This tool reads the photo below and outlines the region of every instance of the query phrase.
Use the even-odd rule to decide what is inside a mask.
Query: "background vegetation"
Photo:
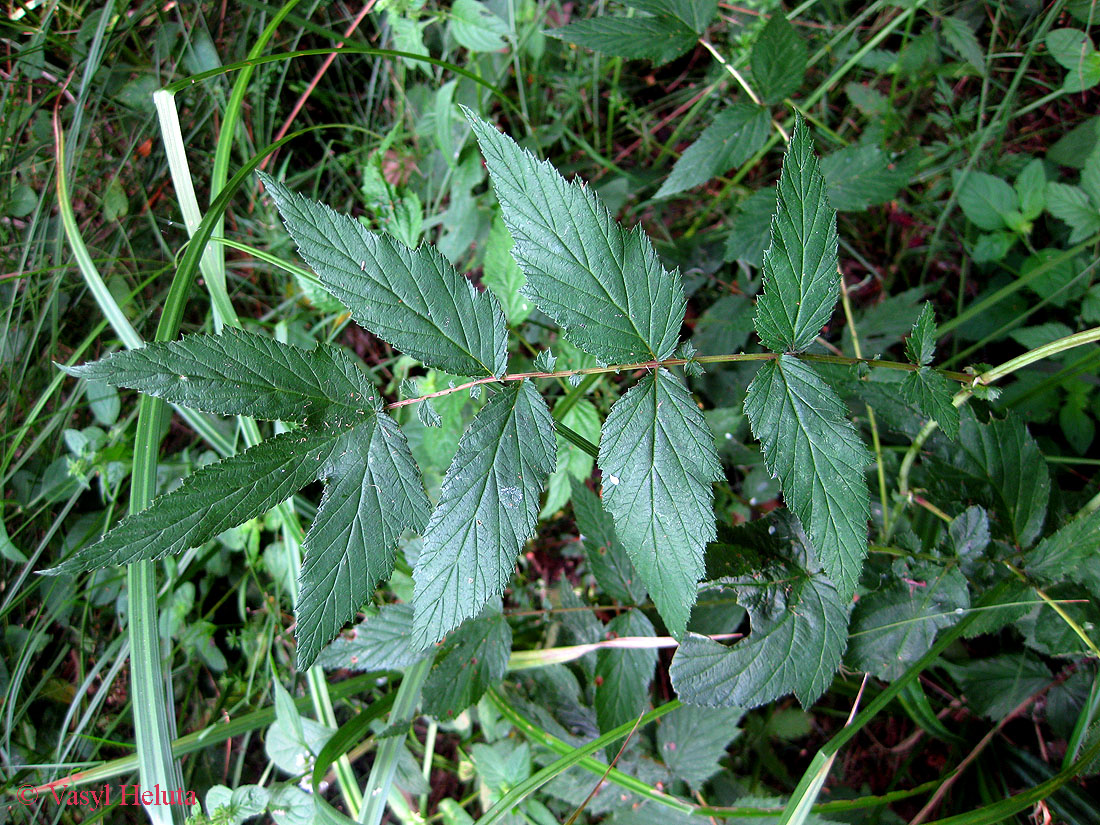
[[[517,0],[273,3],[12,3],[0,25],[0,231],[3,332],[0,342],[0,565],[0,776],[9,795],[0,822],[143,821],[136,807],[104,811],[18,803],[13,791],[77,773],[90,784],[136,781],[135,718],[150,702],[133,689],[129,623],[141,615],[136,599],[156,596],[159,614],[147,637],[162,644],[174,695],[180,780],[204,801],[193,821],[302,821],[371,809],[372,764],[397,770],[386,816],[401,822],[538,822],[770,821],[803,800],[802,821],[1096,822],[1098,582],[1096,405],[1100,348],[1091,342],[1015,370],[963,417],[1000,433],[979,461],[973,443],[922,432],[927,417],[903,402],[898,383],[838,366],[830,377],[872,449],[872,545],[850,624],[845,666],[810,708],[787,696],[747,711],[678,707],[669,676],[669,649],[559,651],[620,636],[668,637],[595,503],[592,455],[562,438],[535,539],[525,549],[497,620],[478,638],[449,641],[424,691],[431,715],[402,711],[396,685],[419,664],[343,639],[321,656],[325,670],[296,671],[292,627],[298,545],[319,500],[320,485],[190,554],[156,563],[156,592],[136,588],[119,568],[47,578],[36,575],[94,540],[132,504],[253,441],[256,425],[189,414],[155,419],[142,437],[136,393],[69,379],[59,370],[153,338],[166,307],[178,308],[185,333],[237,324],[303,346],[332,341],[357,355],[391,401],[446,389],[452,378],[400,355],[359,327],[311,278],[254,174],[226,183],[274,142],[292,136],[261,161],[275,178],[412,246],[426,240],[500,300],[513,331],[512,370],[551,346],[560,371],[596,365],[517,292],[522,280],[482,160],[457,103],[481,113],[566,176],[584,179],[626,226],[642,225],[669,268],[680,267],[689,301],[683,333],[701,355],[759,351],[751,316],[785,142],[799,110],[810,125],[839,227],[843,301],[819,339],[820,354],[905,359],[904,342],[927,299],[940,319],[937,367],[998,365],[1100,324],[1100,56],[1093,46],[1094,4],[888,2],[718,5],[716,15],[671,37],[629,29],[661,3],[583,4]],[[752,546],[744,521],[775,528],[782,499],[750,435],[742,404],[756,365],[731,362],[688,378],[720,448],[726,479],[715,488],[721,545]],[[395,410],[434,500],[462,432],[484,400],[460,392]],[[630,376],[599,373],[560,385],[554,415],[590,443]],[[748,632],[744,599],[718,585],[702,593],[690,627],[709,634]],[[209,203],[226,216],[185,304],[170,291]],[[376,602],[408,602],[413,539]],[[152,92],[169,86],[180,136],[161,131]],[[555,38],[561,26],[616,16],[636,23],[587,25]],[[161,443],[155,475],[134,444]],[[845,728],[855,706],[875,710]],[[764,121],[740,106],[766,103]],[[583,760],[575,749],[604,735]]]

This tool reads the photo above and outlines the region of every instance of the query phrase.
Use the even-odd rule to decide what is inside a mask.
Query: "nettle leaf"
[[[933,643],[938,630],[956,623],[970,605],[966,580],[957,567],[937,568],[931,565],[921,565],[910,569],[898,568],[899,579],[862,597],[857,604],[852,616],[847,657],[854,667],[888,681],[899,678],[914,661],[926,653]]]
[[[140,349],[119,352],[77,367],[61,367],[68,375],[132,389],[190,408],[218,414],[250,416],[263,419],[293,422],[332,420],[347,426],[372,415],[379,402],[368,377],[345,351],[323,343],[309,350],[263,336],[226,327],[221,335],[194,334],[170,343],[152,343]]]
[[[807,559],[804,551],[798,564],[784,563],[772,564],[764,574],[755,573],[739,579],[722,580],[736,592],[738,602],[749,612],[751,628],[749,637],[728,647],[701,635],[687,634],[675,654],[669,673],[680,700],[692,705],[752,708],[793,692],[805,708],[810,705],[829,687],[847,643],[848,602],[826,576],[807,573],[801,566]]]
[[[504,39],[508,34],[508,24],[501,18],[492,13],[486,5],[476,0],[455,0],[451,8],[451,30],[456,42],[473,52],[490,52],[499,50],[506,45]]]
[[[411,605],[401,604],[383,605],[379,611],[354,627],[348,635],[338,637],[319,654],[318,661],[325,669],[348,669],[368,672],[402,670],[427,655],[427,650],[415,648],[412,644],[413,609]]]
[[[605,594],[626,604],[641,604],[646,599],[647,591],[617,536],[612,519],[605,511],[599,497],[582,482],[572,478],[572,498],[574,517],[583,542],[590,570]]]
[[[511,253],[528,278],[523,293],[558,324],[573,343],[608,364],[667,359],[675,350],[686,303],[679,273],[665,270],[641,226],[627,232],[616,221],[591,190],[575,182],[566,182],[549,163],[540,161],[468,110],[464,110],[481,147],[506,223],[515,243]]]
[[[1049,212],[1070,227],[1069,244],[1077,243],[1090,237],[1100,231],[1100,205],[1092,203],[1084,190],[1075,186],[1050,181],[1046,187],[1046,207]]]
[[[451,718],[478,701],[487,690],[502,679],[507,669],[512,642],[511,630],[497,600],[497,604],[480,617],[466,623],[449,637],[437,657],[423,689],[425,712],[442,720]]]
[[[960,423],[960,412],[953,402],[953,387],[950,381],[942,375],[929,367],[925,366],[916,371],[908,373],[901,385],[902,394],[908,402],[917,406],[919,410],[931,419],[937,421],[944,433],[953,440],[958,438]]]
[[[54,574],[76,572],[112,564],[127,564],[142,560],[157,559],[202,545],[226,530],[267,512],[313,481],[338,451],[344,432],[337,430],[300,429],[267,439],[243,452],[201,468],[188,476],[178,488],[155,499],[148,508],[124,519],[98,542],[83,549],[67,561],[47,572]]]
[[[501,594],[511,577],[518,552],[533,530],[539,509],[539,494],[555,466],[556,450],[554,427],[547,404],[529,381],[513,382],[484,406],[460,440],[457,451],[441,485],[440,498],[426,528],[414,576],[415,642],[424,647],[439,640],[466,619],[476,615],[493,596]]]
[[[656,648],[625,649],[603,648],[597,652],[595,706],[600,731],[605,733],[613,728],[636,719],[645,709],[649,701],[648,686],[652,678],[658,657]],[[656,635],[652,624],[640,610],[632,610],[617,616],[607,625],[606,638],[637,637],[651,637]]]
[[[836,212],[825,198],[825,181],[821,174],[808,128],[800,115],[796,115],[795,130],[784,158],[778,189],[778,210],[771,224],[771,242],[763,261],[764,291],[757,301],[756,328],[763,344],[774,352],[795,352],[805,350],[818,334],[831,315],[839,295],[839,280],[837,251]]]
[[[712,436],[689,391],[666,370],[659,369],[647,376],[615,403],[605,422],[600,445],[598,464],[602,473],[604,506],[614,519],[616,532],[652,597],[663,620],[674,636],[683,633],[696,597],[697,582],[702,574],[705,545],[716,537],[712,483],[721,479],[722,473]]]
[[[463,376],[502,375],[506,368],[506,327],[498,301],[488,292],[478,292],[470,281],[458,274],[432,245],[411,250],[389,236],[372,233],[359,222],[287,189],[270,177],[259,172],[302,256],[325,286],[349,310],[355,321],[382,339],[429,366]]]
[[[990,231],[1007,228],[1006,216],[1018,207],[1016,191],[1004,179],[982,172],[972,171],[964,179],[959,172],[954,175],[955,185],[958,190],[958,202],[966,217],[979,228]]]
[[[320,651],[358,611],[379,583],[392,575],[396,542],[404,530],[422,531],[431,508],[405,437],[393,419],[381,412],[370,422],[348,431],[338,440],[333,458],[321,474],[327,481],[316,517],[304,541],[305,558],[300,573],[300,596],[296,609],[297,662],[299,670],[308,669]]]
[[[777,9],[758,37],[753,47],[750,59],[753,77],[760,95],[767,103],[777,103],[795,92],[800,86],[808,64],[808,49],[782,11]]]
[[[1081,584],[1089,590],[1095,598],[1100,599],[1100,510],[1072,520],[1053,534],[1045,538],[1024,557],[1025,569],[1029,574],[1048,582],[1057,583],[1068,580]]]
[[[847,416],[847,408],[833,390],[821,380],[812,367],[793,356],[785,355],[765,364],[748,387],[744,407],[755,437],[760,441],[766,467],[779,481],[786,501],[806,529],[819,558],[843,597],[850,597],[856,587],[867,546],[867,523],[870,515],[869,496],[864,471],[872,459]]]
[[[714,120],[684,152],[676,162],[671,173],[653,197],[664,198],[694,187],[729,169],[741,166],[763,146],[771,129],[770,115],[765,107],[747,103],[737,103],[717,115]]]

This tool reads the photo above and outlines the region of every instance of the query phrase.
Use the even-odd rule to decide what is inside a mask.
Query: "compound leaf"
[[[540,162],[492,126],[465,110],[482,150],[508,228],[515,242],[512,254],[528,279],[523,293],[564,329],[569,340],[606,363],[624,363],[669,358],[675,349],[686,303],[679,274],[665,270],[640,226],[628,232],[619,225],[590,189],[564,180],[549,163]]]
[[[901,385],[902,393],[908,402],[917,406],[926,416],[937,421],[944,433],[953,440],[958,437],[960,424],[960,413],[953,403],[952,385],[944,376],[929,367],[925,366],[916,371],[908,373]]]
[[[715,119],[684,152],[674,165],[671,173],[653,197],[664,198],[694,187],[729,169],[740,166],[762,147],[768,136],[771,126],[769,113],[765,107],[747,103],[738,103],[718,114]]]
[[[411,250],[389,236],[373,233],[357,221],[292,191],[261,172],[261,176],[304,260],[314,269],[324,286],[348,309],[356,322],[405,353],[433,367],[463,376],[502,375],[506,368],[506,326],[498,302],[489,292],[478,292],[469,280],[460,276],[432,245]]]
[[[339,637],[320,653],[318,661],[325,669],[348,669],[368,672],[402,670],[422,658],[428,651],[415,649],[412,645],[412,632],[413,612],[411,604],[390,604],[382,606],[379,611],[354,627],[348,635]]]
[[[226,326],[221,335],[194,334],[174,342],[150,344],[140,349],[117,352],[95,362],[62,369],[71,376],[133,389],[190,408],[218,414],[250,416],[267,420],[297,421],[332,419],[349,426],[371,414],[378,403],[370,381],[347,352],[323,343],[310,350]]]
[[[497,600],[496,610],[490,609],[484,615],[466,623],[450,636],[437,656],[423,689],[425,712],[442,720],[450,719],[480,699],[487,689],[502,679],[507,669],[512,643],[511,630]]]
[[[753,77],[760,95],[768,104],[781,101],[797,90],[801,84],[808,64],[808,52],[806,46],[781,10],[777,10],[762,31],[753,47],[750,59]]]
[[[812,139],[804,120],[797,114],[795,130],[783,162],[778,189],[778,210],[771,225],[771,242],[763,261],[764,287],[757,304],[756,329],[764,345],[774,352],[796,352],[806,349],[829,319],[839,295],[839,277],[837,267],[836,211],[829,205],[825,195],[825,182],[813,151]]]
[[[635,719],[642,713],[648,701],[648,688],[658,658],[656,648],[623,649],[603,648],[597,652],[595,706],[599,729],[603,732]],[[632,610],[617,616],[607,625],[606,634],[608,639],[624,637],[653,637],[655,633],[652,624],[640,610]]]
[[[300,597],[296,609],[297,660],[300,671],[308,668],[321,650],[357,612],[380,582],[389,578],[394,568],[394,548],[403,530],[423,530],[431,508],[405,437],[393,419],[381,412],[368,424],[361,425],[340,436],[331,460],[320,473],[327,481],[316,517],[304,541],[305,558],[300,573]]]
[[[793,691],[805,708],[812,704],[829,686],[847,644],[847,604],[829,579],[790,568],[774,582],[764,583],[751,579],[737,589],[737,599],[750,613],[751,634],[729,648],[704,636],[688,633],[676,652],[669,672],[680,700],[693,705],[754,708]]]
[[[113,564],[126,564],[145,559],[157,559],[201,545],[228,529],[267,512],[316,479],[327,462],[332,459],[343,434],[340,430],[302,429],[284,433],[263,441],[243,452],[201,468],[188,476],[178,488],[155,499],[147,509],[127,517],[95,544],[84,549],[49,573],[75,572]]]
[[[696,597],[696,585],[702,573],[705,544],[716,538],[712,483],[722,478],[712,434],[688,390],[664,368],[649,374],[615,403],[604,425],[598,461],[603,481],[603,505],[614,519],[615,530],[673,636],[683,633]]]
[[[439,640],[466,619],[478,614],[491,597],[501,594],[511,576],[519,549],[532,533],[537,517],[540,493],[555,465],[556,449],[553,421],[545,402],[529,381],[514,382],[485,405],[460,440],[457,452],[443,480],[438,503],[428,523],[414,574],[414,632],[417,645],[426,646]]]
[[[847,410],[840,398],[809,366],[793,356],[785,355],[765,364],[749,386],[744,404],[753,432],[761,444],[766,467],[779,481],[786,501],[806,529],[817,554],[844,599],[855,591],[867,545],[867,522],[869,518],[869,495],[863,471],[872,459],[847,417]]]

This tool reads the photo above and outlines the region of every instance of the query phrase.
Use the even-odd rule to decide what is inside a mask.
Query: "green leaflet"
[[[1024,557],[1025,572],[1048,582],[1056,583],[1069,580],[1085,586],[1095,598],[1100,599],[1100,511],[1095,511],[1070,522],[1053,534],[1046,537]]]
[[[68,573],[113,564],[126,564],[145,559],[157,559],[202,545],[222,532],[263,514],[315,480],[337,451],[343,433],[336,430],[303,429],[281,434],[263,441],[243,452],[197,470],[185,479],[180,487],[155,499],[147,509],[126,518],[94,545],[86,547],[49,573]]]
[[[825,198],[825,181],[819,170],[808,128],[800,115],[796,115],[795,129],[784,159],[778,189],[778,210],[771,225],[771,243],[764,257],[763,268],[764,282],[763,293],[757,301],[756,328],[763,344],[774,352],[798,352],[806,349],[829,319],[839,295],[839,278],[837,262],[836,212]]]
[[[686,304],[679,274],[665,270],[640,226],[627,233],[615,220],[590,189],[574,182],[566,182],[549,163],[539,161],[489,124],[464,109],[481,147],[506,223],[515,243],[511,253],[528,278],[523,293],[560,326],[571,341],[607,364],[667,359],[675,350]]]
[[[748,387],[744,406],[755,437],[760,441],[767,469],[778,478],[786,501],[806,529],[819,558],[845,600],[854,593],[867,547],[867,522],[869,518],[869,496],[864,471],[872,459],[847,417],[847,408],[833,390],[821,380],[812,367],[793,356],[785,355],[766,363]]]
[[[607,54],[630,59],[648,59],[659,65],[666,63],[682,54],[694,45],[697,34],[676,18],[660,17],[633,17],[601,16],[590,19],[577,21],[546,33],[567,42]]]
[[[847,604],[827,577],[808,574],[793,567],[783,566],[771,582],[762,582],[751,576],[736,587],[739,602],[749,611],[752,630],[748,638],[728,647],[705,637],[688,633],[676,652],[669,672],[680,700],[693,705],[756,707],[793,691],[804,708],[809,706],[829,687],[847,643]]]
[[[750,60],[754,80],[761,98],[768,103],[777,103],[795,92],[800,86],[808,64],[807,48],[781,10],[777,9],[762,31],[753,47]]]
[[[596,675],[595,708],[600,731],[604,733],[622,724],[635,720],[646,708],[649,700],[648,689],[658,659],[656,648],[623,649],[605,648],[597,652]],[[656,635],[651,623],[640,610],[632,610],[616,616],[606,627],[607,638],[635,637],[651,637]]]
[[[327,481],[316,517],[304,541],[305,558],[300,573],[300,595],[296,610],[297,663],[299,670],[307,670],[322,649],[368,600],[378,583],[389,578],[394,568],[394,549],[401,533],[406,529],[421,531],[427,522],[430,506],[405,437],[394,421],[383,412],[369,424],[361,425],[341,435],[331,460],[321,474]]]
[[[959,173],[955,174],[955,184],[958,190],[958,202],[966,217],[979,228],[990,231],[1004,229],[1007,225],[1005,216],[1017,208],[1017,196],[1015,191],[1005,180],[983,172],[973,171],[963,179]]]
[[[723,757],[729,744],[741,732],[737,726],[744,712],[738,708],[709,708],[685,705],[661,720],[657,731],[659,755],[672,773],[699,790],[707,780],[720,770],[719,760]]]
[[[999,722],[1027,698],[1049,686],[1052,678],[1050,670],[1038,657],[1028,652],[1004,654],[988,658],[943,665],[967,698],[967,703],[971,710],[994,721]]]
[[[346,669],[362,671],[395,671],[402,670],[422,658],[428,651],[415,649],[411,643],[412,635],[413,610],[411,605],[401,604],[388,604],[353,628],[349,636],[340,636],[319,654],[318,661],[325,669]]]
[[[496,604],[479,617],[463,624],[456,632],[449,636],[438,654],[423,689],[424,711],[442,721],[451,719],[463,710],[478,701],[487,690],[501,680],[507,671],[512,642],[512,633],[506,618],[500,611],[501,606],[498,598]]]
[[[221,335],[195,334],[170,343],[153,343],[141,349],[119,352],[95,362],[62,369],[72,376],[139,390],[143,393],[204,412],[298,422],[326,420],[349,426],[369,416],[380,403],[368,378],[349,355],[337,347],[321,344],[311,351],[266,337],[226,327]]]
[[[717,0],[628,0],[627,4],[640,11],[659,16],[666,16],[678,19],[697,33],[702,34],[717,14]]]
[[[510,579],[519,550],[533,530],[539,508],[539,493],[555,466],[556,450],[553,422],[545,402],[529,381],[512,382],[481,410],[459,442],[458,450],[442,482],[439,501],[424,532],[423,546],[415,569],[415,644],[423,647],[438,641],[467,618],[477,615],[492,596],[501,594]]]
[[[737,103],[717,115],[714,120],[684,152],[676,162],[671,173],[653,197],[664,198],[694,187],[729,169],[742,165],[763,146],[771,130],[770,116],[766,108],[748,103]]]
[[[653,599],[661,616],[674,636],[683,633],[696,597],[697,583],[703,572],[704,547],[716,537],[712,484],[722,477],[713,437],[688,390],[665,369],[659,369],[644,378],[615,403],[604,424],[598,461],[603,481],[603,505],[614,519],[616,532]]]
[[[491,294],[477,291],[469,280],[459,275],[434,247],[424,246],[412,251],[390,237],[369,232],[361,223],[287,189],[269,176],[259,172],[304,260],[314,269],[324,286],[348,308],[355,321],[397,348],[431,366],[463,376],[502,375],[506,368],[506,327],[498,302]]]
[[[852,145],[823,158],[821,162],[821,171],[827,183],[827,197],[832,207],[841,211],[857,211],[890,201],[909,180],[911,165],[903,160],[894,165],[882,150],[873,145]]]
[[[902,394],[908,402],[917,406],[926,416],[937,421],[944,433],[953,440],[958,437],[960,424],[960,413],[953,403],[953,388],[950,381],[930,367],[924,366],[918,371],[908,373],[901,385]]]
[[[907,339],[905,343],[906,354],[912,363],[922,366],[926,366],[930,364],[934,357],[937,340],[937,327],[931,302],[925,302],[920,314],[914,324],[911,335]]]
[[[850,638],[846,658],[858,670],[869,672],[882,679],[889,681],[899,678],[909,666],[931,648],[938,630],[956,623],[970,605],[966,580],[956,567],[940,568],[927,563],[907,569],[899,564],[893,572],[901,579],[863,596],[857,604],[851,619]]]
[[[645,600],[647,592],[616,534],[612,519],[604,510],[599,498],[582,482],[572,478],[572,498],[574,517],[583,542],[590,570],[604,593],[625,604],[641,604]]]
[[[968,475],[985,483],[993,509],[1000,517],[1002,530],[1020,547],[1027,548],[1039,537],[1045,518],[1050,492],[1049,470],[1036,442],[1019,418],[1012,416],[1002,420],[993,419],[987,424],[980,424],[970,412],[962,416],[959,441],[962,450],[953,449],[948,454],[950,462]]]
[[[481,282],[496,295],[511,325],[518,326],[528,317],[532,308],[526,298],[520,293],[525,281],[525,277],[511,255],[513,241],[502,219],[498,216],[492,223],[488,239],[486,243]]]
[[[567,42],[611,55],[633,59],[649,59],[658,65],[668,62],[694,46],[697,39],[717,13],[717,3],[713,0],[628,0],[627,4],[652,16],[636,16],[631,18],[607,15],[584,20],[579,20],[547,33]]]

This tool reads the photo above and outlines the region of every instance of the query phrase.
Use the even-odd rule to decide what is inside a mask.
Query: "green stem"
[[[382,739],[377,751],[370,775],[363,793],[364,803],[360,809],[358,821],[367,825],[379,825],[384,812],[398,761],[407,733],[403,731]],[[429,656],[406,669],[397,693],[389,719],[391,726],[409,722],[420,700],[421,690],[431,668],[433,657]]]

